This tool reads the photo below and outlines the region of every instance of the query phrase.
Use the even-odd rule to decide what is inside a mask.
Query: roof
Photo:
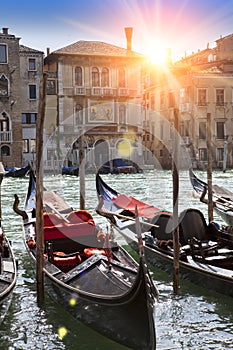
[[[39,53],[44,54],[43,52],[35,49],[33,49],[23,45],[19,45],[19,50],[20,52],[31,53]]]
[[[106,43],[98,41],[84,41],[82,40],[57,50],[51,53],[52,54],[67,55],[77,55],[100,56],[108,56],[129,57],[141,58],[145,57],[145,56],[139,53],[132,51],[127,50],[127,49]]]

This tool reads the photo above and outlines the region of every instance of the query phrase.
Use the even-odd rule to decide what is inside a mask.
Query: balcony
[[[181,112],[190,112],[190,103],[183,103],[181,104],[180,105],[180,109],[179,107],[180,111]]]
[[[84,96],[88,95],[106,97],[134,97],[138,96],[138,92],[137,89],[120,88],[102,87],[91,87],[93,88],[87,87],[63,87],[63,94],[66,96],[72,96],[77,95]]]
[[[190,137],[188,136],[182,136],[180,140],[180,145],[183,146],[189,146],[191,142]]]
[[[91,89],[91,91],[92,95],[97,96],[116,96],[117,94],[117,89],[115,88],[109,88],[95,87]]]
[[[0,142],[3,143],[11,143],[12,141],[12,131],[3,131],[1,132],[0,133]]]
[[[74,90],[74,94],[77,95],[86,95],[86,89],[83,87],[75,87]]]

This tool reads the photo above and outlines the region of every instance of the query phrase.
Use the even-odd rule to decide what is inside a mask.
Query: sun
[[[152,47],[148,50],[148,54],[147,55],[149,63],[159,65],[167,65],[170,59],[170,50],[159,45],[157,46],[150,46]]]

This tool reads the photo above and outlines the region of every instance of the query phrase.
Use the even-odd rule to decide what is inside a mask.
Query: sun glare
[[[165,48],[161,47],[154,47],[150,49],[147,55],[148,57],[149,62],[153,64],[165,65],[166,64],[167,56],[167,50]]]

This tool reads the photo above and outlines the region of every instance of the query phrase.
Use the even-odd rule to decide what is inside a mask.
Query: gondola
[[[12,168],[5,167],[5,172],[4,176],[7,177],[21,178],[26,176],[29,172],[30,168],[30,165],[26,165],[26,166],[19,168],[16,167]]]
[[[202,213],[198,209],[189,208],[179,214],[179,225],[180,247],[179,269],[181,277],[190,281],[202,287],[233,297],[233,235],[227,231],[220,228],[217,224],[213,222],[207,225],[206,221]],[[147,209],[149,213],[150,219],[141,214],[141,227],[143,238],[144,249],[146,260],[153,266],[158,267],[172,275],[173,273],[173,219],[171,213],[157,210],[152,218],[152,214],[155,209],[148,205]],[[122,201],[118,201],[121,195],[105,183],[101,177],[97,174],[96,179],[96,185],[99,202],[96,211],[101,215],[108,218],[112,223],[115,231],[119,234],[123,236],[132,248],[138,251],[138,247],[136,237],[134,220],[135,214],[130,204],[127,209],[127,196],[124,195],[124,206],[121,205]],[[128,204],[132,203],[132,197],[128,197]],[[136,202],[141,203],[135,199]]]
[[[105,163],[98,169],[98,173],[103,174],[131,174],[140,173],[144,171],[134,162],[128,159],[120,158],[115,158]]]
[[[16,277],[17,273],[16,262],[14,254],[12,249],[11,244],[4,232],[0,226],[0,323],[3,321],[9,306],[10,306],[12,295],[16,282]]]
[[[78,176],[79,176],[79,167],[73,166],[63,166],[62,169],[62,175]]]
[[[223,220],[227,225],[233,225],[233,193],[225,188],[217,185],[213,185],[213,197],[212,195],[213,200],[214,210]],[[189,174],[190,180],[196,195],[203,202],[207,204],[208,202],[208,184],[197,177],[193,172],[190,167]]]
[[[43,190],[44,248],[44,272],[47,290],[49,294],[56,298],[60,304],[63,304],[74,317],[109,338],[132,349],[155,349],[156,345],[154,314],[154,305],[157,292],[149,274],[143,255],[141,257],[138,264],[124,249],[112,240],[110,232],[105,234],[95,223],[90,213],[83,210],[73,210],[57,192]],[[18,209],[19,201],[18,196],[15,197],[14,210],[22,216],[23,222],[24,240],[26,248],[32,261],[36,264],[35,201],[35,175],[30,171],[30,180],[24,210]]]

